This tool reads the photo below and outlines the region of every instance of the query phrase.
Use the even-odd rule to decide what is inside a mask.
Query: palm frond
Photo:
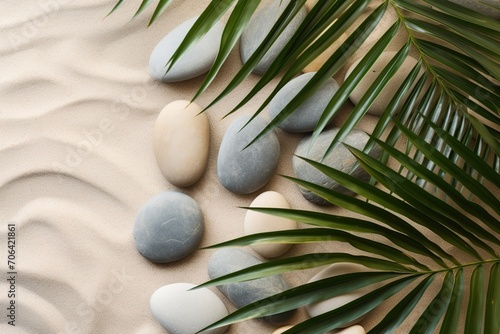
[[[383,272],[396,263],[405,267],[390,271],[401,280],[387,279],[383,287],[336,310],[307,320],[291,329],[287,333],[325,332],[349,322],[357,316],[368,312],[414,280],[419,280],[419,284],[407,293],[369,333],[389,333],[395,330],[421,301],[422,296],[427,290],[436,289],[435,279],[442,277],[440,288],[412,327],[411,333],[432,333],[441,321],[441,333],[456,333],[460,321],[462,298],[469,298],[465,319],[466,333],[479,333],[486,329],[496,330],[498,325],[493,316],[498,309],[497,297],[500,284],[498,277],[500,261],[499,250],[500,240],[494,230],[500,226],[500,218],[492,211],[497,202],[483,203],[483,209],[471,199],[465,197],[453,187],[438,177],[439,173],[431,171],[424,165],[390,146],[374,138],[375,142],[391,157],[401,162],[402,170],[397,173],[361,151],[350,148],[362,166],[386,188],[386,192],[369,183],[360,181],[351,176],[314,161],[306,160],[312,165],[344,186],[385,209],[357,198],[353,198],[298,179],[289,178],[336,205],[361,213],[356,207],[365,209],[370,218],[377,217],[377,207],[381,212],[377,223],[382,229],[367,225],[363,220],[314,212],[286,209],[260,208],[246,208],[252,210],[297,220],[323,228],[256,234],[225,242],[212,247],[238,246],[266,242],[297,242],[301,239],[308,242],[340,240],[349,242],[352,246],[374,258],[380,258],[379,269],[364,262],[368,258],[342,258],[345,262],[360,263],[373,270],[365,273]],[[438,241],[451,244],[470,258],[472,262],[459,262],[454,258],[442,258],[442,263],[436,262],[427,269],[422,268],[423,258],[432,259],[436,252],[425,255],[398,241],[409,239],[418,242],[426,242],[424,238],[403,226],[403,239],[388,238],[387,250],[379,249],[380,243],[373,241],[373,247],[364,243],[371,238],[362,238],[362,245],[354,235],[338,233],[344,230],[366,235],[384,235],[383,225],[390,221],[391,211],[416,224],[433,223],[424,225],[436,235],[429,244]],[[317,253],[286,259],[276,260],[242,270],[206,283],[201,286],[225,284],[334,263],[338,254],[327,255],[319,261],[313,260]],[[416,175],[427,179],[450,196],[448,201],[430,195],[421,188],[404,177],[404,171],[411,171]],[[247,319],[252,310],[260,316],[272,313],[261,313],[260,302],[234,313],[218,324],[225,324]],[[459,155],[476,155],[475,160],[482,160],[463,144],[438,130],[433,136],[441,138],[445,145],[453,145]],[[423,147],[428,144],[399,123],[398,129],[404,134],[409,134],[408,139],[416,147]],[[411,257],[403,259],[400,255],[387,254],[397,248]],[[490,266],[490,275],[486,290],[484,270]],[[422,150],[424,157],[429,159],[436,153],[429,150]],[[469,217],[477,210],[481,218],[478,223]],[[281,299],[288,291],[266,299],[276,301]],[[424,122],[432,128],[437,125],[426,118]],[[468,288],[464,286],[465,277],[469,277],[471,283]],[[396,192],[401,198],[390,195],[389,190]],[[493,167],[485,165],[488,173],[492,173]],[[303,304],[293,302],[289,307]],[[480,183],[474,179],[473,187]],[[469,267],[474,269],[470,275]],[[242,319],[239,314],[246,314]]]

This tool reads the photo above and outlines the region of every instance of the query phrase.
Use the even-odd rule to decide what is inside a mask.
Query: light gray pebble
[[[263,119],[258,117],[253,120],[245,127],[243,127],[249,120],[251,116],[241,116],[232,123],[227,130],[223,138],[218,155],[217,166],[217,174],[222,185],[227,189],[234,193],[241,194],[248,194],[258,190],[268,183],[274,174],[278,166],[280,151],[280,145],[278,140],[276,134],[272,132],[261,138],[248,147],[244,148],[269,124]]]
[[[308,132],[314,130],[325,109],[334,95],[338,91],[339,87],[338,83],[331,77],[327,82],[322,85],[312,96],[305,101],[290,115],[278,126],[287,132]],[[271,119],[274,119],[279,113],[300,91],[311,79],[317,72],[310,72],[297,77],[285,85],[275,96],[269,104],[269,112]]]
[[[135,223],[133,233],[136,247],[140,254],[151,261],[157,263],[166,263],[176,261],[188,255],[196,250],[202,238],[204,230],[203,220],[203,216],[200,208],[194,199],[187,195],[176,191],[169,191],[157,195],[149,199],[141,209],[138,214]]]
[[[246,63],[262,42],[271,30],[274,24],[278,21],[279,17],[288,4],[290,0],[275,0],[255,14],[250,21],[242,34],[240,44],[240,55],[243,63]],[[278,55],[295,33],[307,15],[307,11],[305,5],[291,21],[257,65],[252,72],[258,74],[264,74]]]
[[[241,308],[249,304],[292,288],[288,282],[280,275],[275,275],[254,280],[244,282],[219,285],[218,288],[237,308]],[[213,279],[262,263],[261,261],[246,251],[236,248],[225,248],[217,251],[213,254],[209,262],[208,269],[209,279]],[[285,312],[261,318],[266,322],[278,325],[286,323],[293,315],[294,310]]]
[[[215,61],[219,48],[222,35],[225,25],[221,22],[219,22],[187,51],[181,57],[166,74],[167,63],[180,45],[182,41],[195,22],[198,17],[193,17],[180,25],[168,34],[156,45],[151,54],[149,61],[149,73],[154,79],[166,82],[175,82],[187,80],[198,76],[208,71]]]
[[[311,136],[304,138],[299,144],[296,150],[293,159],[293,166],[296,176],[300,179],[311,182],[341,193],[351,195],[354,193],[342,186],[321,172],[305,161],[296,156],[304,157],[324,164],[333,168],[349,174],[363,181],[369,180],[369,174],[360,166],[354,167],[357,161],[354,155],[341,143],[338,145],[322,160],[325,153],[338,132],[339,128],[335,128],[323,132],[317,138],[310,150]],[[343,141],[347,144],[361,150],[364,148],[369,139],[368,135],[364,132],[359,130],[352,130]],[[308,190],[299,186],[299,189],[304,197],[311,202],[320,205],[331,205],[328,201]],[[381,153],[381,149],[378,145],[371,149],[370,155],[378,158]]]

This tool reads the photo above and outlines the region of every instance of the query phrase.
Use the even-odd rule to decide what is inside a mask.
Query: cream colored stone
[[[417,62],[415,58],[408,56],[398,70],[380,93],[371,106],[367,112],[374,115],[381,115],[385,110],[400,87]],[[355,105],[359,103],[362,98],[379,75],[396,54],[396,52],[383,52],[366,75],[351,93],[350,99]],[[347,78],[362,59],[359,59],[353,63],[347,72],[345,78]]]
[[[336,333],[337,334],[366,334],[366,333],[365,329],[361,326],[360,325],[356,325],[351,327],[350,327]]]
[[[363,288],[344,295],[340,295],[326,300],[311,304],[305,307],[308,314],[312,317],[314,317],[327,312],[338,308],[364,295],[372,290],[372,287],[368,286],[368,287]],[[327,278],[350,273],[370,271],[369,269],[360,265],[348,263],[337,263],[328,267],[311,278],[308,282],[313,282]],[[345,326],[351,326],[357,323],[363,316],[346,324]]]
[[[200,178],[204,171],[207,163],[209,150],[209,123],[207,115],[203,113],[199,114],[202,110],[200,106],[185,100],[179,100],[170,103],[162,109],[158,117],[153,132],[153,144],[155,156],[160,170],[167,180],[174,185],[180,187],[185,187],[193,184]]]
[[[266,232],[296,229],[297,227],[297,222],[284,218],[249,210],[246,215],[244,221],[244,234],[247,235]],[[259,207],[290,208],[288,201],[279,193],[272,191],[267,191],[256,197],[249,207]],[[254,251],[265,257],[270,258],[280,256],[289,250],[292,245],[288,244],[271,243],[273,244],[265,244],[253,245],[251,246]]]
[[[274,330],[272,334],[281,334],[285,332],[287,330],[292,328],[294,326],[290,325],[289,326],[285,326],[277,329],[275,331]]]
[[[304,73],[313,72],[317,72],[328,60],[346,40],[349,36],[347,34],[343,33],[337,40],[322,53],[302,70]]]

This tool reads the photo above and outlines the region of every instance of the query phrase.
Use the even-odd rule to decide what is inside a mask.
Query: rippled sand
[[[17,316],[15,329],[5,324],[2,310],[0,333],[165,333],[149,312],[149,297],[161,285],[177,282],[201,283],[208,279],[206,265],[212,250],[199,251],[184,260],[169,265],[155,265],[141,257],[134,247],[132,229],[136,213],[146,200],[159,192],[174,189],[162,176],[155,162],[152,146],[152,130],[157,115],[164,105],[176,99],[190,99],[201,82],[200,78],[177,84],[157,84],[149,78],[146,67],[150,51],[166,33],[201,10],[208,1],[174,1],[167,14],[150,28],[146,28],[152,9],[128,22],[140,1],[130,1],[114,15],[105,18],[115,0],[99,0],[76,2],[67,0],[13,1],[4,0],[0,4],[0,220],[0,250],[1,274],[5,274],[7,223],[15,223],[17,230]],[[199,202],[204,212],[206,229],[202,247],[242,235],[244,211],[236,207],[249,205],[256,195],[236,196],[221,188],[215,174],[217,150],[225,130],[236,115],[220,120],[257,81],[253,75],[244,85],[209,112],[212,134],[211,152],[207,172],[196,185],[183,190]],[[263,190],[276,190],[285,195],[295,208],[317,209],[303,199],[293,184],[276,175]],[[238,53],[234,52],[213,87],[197,101],[201,106],[206,106],[240,65]],[[282,151],[279,173],[292,175],[291,158],[299,136],[279,133]],[[275,329],[254,320],[231,326],[227,333],[270,333]],[[295,247],[289,255],[305,252],[346,249],[345,244]],[[307,280],[320,269],[287,275],[294,286]],[[253,113],[263,98],[262,94],[242,109],[239,114]],[[6,281],[0,278],[1,307],[4,311]],[[305,317],[302,310],[294,321]],[[368,121],[364,127],[368,131],[371,125]]]

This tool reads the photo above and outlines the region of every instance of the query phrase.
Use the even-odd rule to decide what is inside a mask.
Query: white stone
[[[223,303],[217,295],[207,288],[188,291],[196,285],[187,283],[173,283],[175,284],[165,285],[154,292],[150,300],[150,307],[154,316],[167,331],[171,334],[193,334],[228,315],[228,311]],[[222,327],[211,330],[200,332],[204,334],[221,334],[225,332],[228,327]]]
[[[292,220],[280,217],[249,210],[246,214],[244,222],[244,235],[276,231],[297,229],[297,222]],[[290,209],[291,208],[285,197],[278,193],[273,191],[267,191],[256,197],[249,207],[269,207]],[[259,254],[265,257],[270,258],[276,257],[282,255],[290,249],[292,245],[290,244],[271,243],[269,244],[263,244],[251,245],[252,249]]]
[[[200,106],[185,100],[179,100],[170,103],[164,107],[157,119],[153,133],[153,145],[155,157],[160,170],[166,179],[175,186],[184,187],[191,185],[197,181],[203,174],[207,165],[209,150],[210,134],[208,117],[205,113],[199,114],[202,110]]]
[[[359,325],[356,325],[345,329],[338,332],[335,333],[337,334],[366,334],[366,332],[363,327]]]
[[[194,24],[198,17],[193,17],[180,25],[168,34],[156,45],[151,54],[149,61],[149,72],[152,77],[163,82],[176,82],[190,79],[207,72],[213,64],[217,56],[223,31],[225,26],[222,22],[217,22],[216,25],[199,40],[188,50],[178,60],[166,74],[167,64],[191,28]]]
[[[344,295],[340,295],[332,298],[308,305],[305,307],[308,314],[312,317],[334,310],[356,299],[361,297],[372,290],[370,286],[354,291]],[[313,282],[323,279],[340,275],[349,274],[347,273],[363,272],[370,271],[365,267],[360,265],[348,263],[337,263],[328,267],[311,278],[308,283]],[[355,324],[364,317],[360,317],[344,325],[347,327]]]
[[[385,110],[394,96],[416,64],[417,60],[410,56],[408,56],[394,75],[383,89],[370,107],[368,113],[376,115],[381,115]],[[350,96],[350,99],[355,105],[359,103],[363,96],[386,66],[396,54],[396,52],[383,52],[364,77],[352,92]],[[362,57],[351,65],[346,74],[345,78],[347,78],[359,63]]]

